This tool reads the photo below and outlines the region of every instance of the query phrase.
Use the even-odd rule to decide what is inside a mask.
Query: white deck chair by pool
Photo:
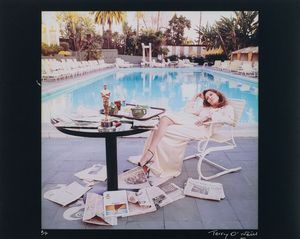
[[[115,63],[117,68],[128,68],[133,66],[134,65],[130,63],[125,61],[124,60],[120,58],[116,58],[116,62]]]
[[[221,60],[215,60],[214,63],[215,64],[210,67],[216,68],[220,68],[221,66]]]
[[[246,75],[253,75],[253,76],[255,75],[255,71],[253,67],[252,66],[252,62],[244,61],[241,67],[241,70],[237,71],[240,73]]]
[[[198,141],[197,151],[199,151],[195,154],[187,157],[186,156],[184,160],[197,157],[199,158],[197,169],[199,175],[199,179],[210,180],[229,173],[235,172],[241,170],[241,167],[231,168],[229,169],[207,159],[206,156],[208,154],[215,151],[220,151],[232,149],[236,147],[236,144],[234,140],[233,132],[233,128],[237,125],[240,120],[240,118],[244,109],[245,104],[245,100],[233,99],[228,99],[229,103],[234,109],[234,121],[232,124],[220,123],[224,125],[217,133],[213,133],[209,138]],[[203,161],[214,167],[222,171],[210,176],[204,176],[201,170]],[[221,124],[212,122],[208,124],[212,133],[215,126]],[[221,146],[212,146],[208,147],[210,142],[213,142]]]
[[[183,59],[184,63],[187,64],[191,65],[192,66],[196,66],[199,64],[197,63],[192,62],[187,58],[188,59]]]
[[[229,60],[225,60],[225,61],[221,63],[220,69],[223,71],[226,70],[230,70],[230,61]]]
[[[161,67],[165,67],[166,65],[165,61],[164,60],[161,62],[156,62],[154,58],[152,61],[152,66],[155,67],[159,67],[157,68]]]
[[[183,60],[179,59],[178,58],[178,63],[177,67],[192,67],[194,66],[190,64],[186,64]]]

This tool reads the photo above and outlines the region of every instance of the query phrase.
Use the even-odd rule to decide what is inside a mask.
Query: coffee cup
[[[147,110],[145,108],[139,107],[133,107],[135,108],[131,108],[132,116],[136,118],[141,118],[145,115],[147,114]]]

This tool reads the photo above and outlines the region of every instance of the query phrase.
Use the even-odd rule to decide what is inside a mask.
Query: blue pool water
[[[246,105],[241,120],[242,123],[258,123],[258,84],[244,77],[234,76],[230,74],[225,74],[199,68],[191,69],[144,69],[136,68],[134,69],[126,69],[118,70],[104,76],[99,76],[90,80],[84,85],[80,85],[42,96],[42,122],[49,122],[50,116],[62,113],[77,112],[80,107],[91,109],[98,109],[102,108],[102,102],[100,94],[104,84],[108,84],[108,88],[111,92],[111,100],[124,99],[129,103],[134,103],[162,107],[170,111],[175,112],[183,110],[188,100],[198,92],[208,88],[214,88],[220,90],[229,98],[246,99]]]

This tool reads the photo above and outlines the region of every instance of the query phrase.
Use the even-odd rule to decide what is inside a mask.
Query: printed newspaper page
[[[44,199],[45,198],[52,201],[62,205],[63,206],[65,206],[78,199],[85,193],[92,188],[90,187],[85,187],[76,182],[74,182],[66,186],[61,186],[60,188],[47,191],[44,195]]]
[[[133,192],[127,191],[128,202],[129,208],[129,214],[126,216],[131,216],[136,215],[143,214],[151,212],[156,211],[156,208],[153,202],[149,197],[147,192],[146,189],[142,189],[137,192]]]
[[[100,225],[117,225],[117,217],[104,217],[104,208],[103,204],[104,204],[102,196],[95,193],[87,193],[87,196],[85,208],[82,220],[87,223],[95,224]]]
[[[129,212],[127,196],[127,194],[125,190],[121,190],[119,191],[108,191],[103,193],[104,203],[104,213],[105,217],[112,216],[116,216],[114,217],[121,216],[127,216]]]
[[[220,200],[224,198],[225,198],[224,190],[223,189],[223,185],[219,183],[208,182],[206,181],[189,178],[184,189],[184,194],[186,195],[204,199],[216,200]]]
[[[106,166],[101,164],[95,164],[91,167],[76,173],[75,176],[83,180],[91,181],[95,180],[96,181],[105,181],[107,177],[107,173]]]
[[[179,187],[173,183],[165,183],[158,186],[162,191],[164,191],[168,198],[173,202],[180,199],[185,197],[184,193],[182,188]]]
[[[126,189],[139,189],[144,188],[150,186],[149,182],[148,182],[146,174],[145,175],[144,170],[140,167],[136,167],[132,169],[123,173],[118,176],[118,180],[119,188]]]
[[[163,183],[172,178],[173,177],[162,177],[156,176],[150,172],[150,175],[148,179],[147,177],[142,168],[143,167],[136,167],[123,173],[118,176],[119,188],[126,189],[140,189],[145,188],[151,186],[157,186]]]
[[[152,186],[154,187],[150,187],[146,188],[146,190],[150,199],[152,200],[157,209],[166,205],[172,202],[170,198],[167,196],[165,192],[158,187],[156,186]]]

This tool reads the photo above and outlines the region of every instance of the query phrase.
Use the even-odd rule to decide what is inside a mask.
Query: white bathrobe
[[[153,160],[154,162],[150,167],[151,171],[158,174],[162,177],[176,176],[180,175],[181,171],[187,143],[191,140],[199,140],[210,136],[209,127],[203,125],[199,126],[195,125],[195,121],[205,119],[209,116],[213,122],[223,122],[232,123],[234,118],[234,111],[231,105],[227,105],[221,108],[203,107],[195,108],[195,101],[190,101],[187,106],[185,113],[177,114],[164,114],[176,123],[168,127],[165,134],[154,151],[154,156]],[[153,136],[153,131],[152,131],[144,146],[144,153],[149,147],[149,145]],[[221,126],[217,127],[219,128],[213,128],[215,133]]]

